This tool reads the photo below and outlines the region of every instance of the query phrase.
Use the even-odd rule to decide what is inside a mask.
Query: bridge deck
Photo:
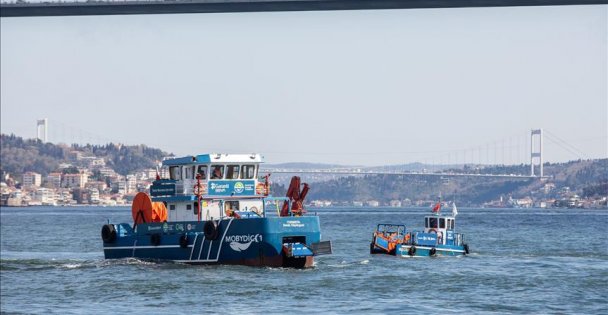
[[[311,170],[267,169],[261,169],[260,172],[291,174],[320,174],[343,175],[392,175],[415,176],[429,176],[452,177],[473,177],[482,178],[480,177],[491,178],[522,179],[531,179],[550,178],[547,176],[543,176],[512,174],[480,174],[458,173],[433,173],[409,171],[407,172],[381,171],[363,171],[341,170]]]
[[[303,11],[357,10],[366,9],[409,9],[432,8],[479,7],[524,6],[571,5],[606,4],[608,0],[199,0],[187,1],[181,0],[169,1],[132,1],[120,2],[98,1],[87,1],[72,3],[47,2],[39,3],[16,3],[0,5],[0,17],[50,16],[96,15],[159,14],[243,12]]]

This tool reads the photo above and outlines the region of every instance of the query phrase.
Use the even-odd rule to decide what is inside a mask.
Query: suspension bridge
[[[523,133],[515,134],[502,139],[462,149],[427,152],[401,152],[395,153],[407,157],[409,162],[414,160],[418,162],[400,165],[363,167],[362,166],[317,168],[288,167],[269,165],[261,168],[260,172],[267,172],[275,174],[308,174],[331,175],[388,175],[486,178],[500,178],[514,180],[527,180],[537,178],[546,178],[543,167],[546,160],[545,146],[550,145],[553,153],[559,150],[569,155],[571,160],[582,160],[590,158],[587,154],[555,133],[545,129],[533,129]],[[37,138],[45,142],[86,145],[91,144],[101,145],[118,142],[60,121],[53,120],[50,124],[48,119],[37,120],[36,131]],[[493,167],[499,167],[503,169],[513,169],[509,173],[502,174],[488,170]],[[423,153],[429,154],[424,157]],[[527,168],[526,172],[521,171]],[[605,137],[601,137],[605,142]]]
[[[421,170],[383,170],[384,167],[372,167],[332,168],[316,169],[269,167],[263,169],[264,172],[283,174],[315,174],[338,175],[390,175],[413,176],[428,176],[446,178],[450,177],[499,178],[513,180],[544,179],[550,176],[545,176],[543,167],[544,161],[544,139],[546,139],[553,145],[572,154],[575,159],[583,159],[587,158],[585,153],[550,131],[541,129],[534,129],[530,131],[528,141],[523,140],[519,137],[510,137],[506,139],[467,149],[445,152],[443,155],[425,159],[421,166],[429,167]],[[495,166],[506,168],[517,165],[529,165],[529,173],[518,173],[500,174],[487,172],[488,168]],[[518,156],[520,151],[524,154],[524,161],[513,157],[515,150]],[[522,148],[522,142],[528,149]]]

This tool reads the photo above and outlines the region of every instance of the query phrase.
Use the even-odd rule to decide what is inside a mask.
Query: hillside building
[[[42,180],[41,174],[40,174],[33,172],[27,172],[23,174],[23,186],[27,188],[34,187],[40,187]]]

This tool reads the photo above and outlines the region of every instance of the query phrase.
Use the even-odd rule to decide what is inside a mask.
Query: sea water
[[[109,220],[114,223],[131,221],[129,207],[48,207],[0,208],[1,247],[0,252],[0,301],[2,314],[96,314],[119,313],[137,314],[260,313],[322,313],[326,314],[369,313],[431,314],[442,313],[507,313],[608,314],[608,210],[554,209],[474,209],[460,208],[456,226],[458,232],[465,233],[472,254],[462,257],[399,257],[369,254],[369,245],[375,225],[379,223],[404,223],[409,230],[419,230],[429,209],[397,208],[331,208],[309,209],[309,213],[320,217],[323,239],[332,241],[334,254],[317,258],[314,268],[304,270],[237,266],[192,266],[183,264],[143,262],[135,259],[104,260],[99,230]]]

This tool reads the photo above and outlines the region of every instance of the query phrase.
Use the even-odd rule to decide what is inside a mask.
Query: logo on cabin
[[[252,233],[248,235],[231,235],[225,237],[225,242],[229,242],[230,247],[235,251],[239,252],[247,250],[251,245],[254,242],[258,243],[262,241],[262,235],[258,234],[253,235]]]
[[[234,189],[235,193],[237,193],[239,194],[243,192],[245,187],[243,186],[245,185],[241,182],[236,182],[234,185]]]

